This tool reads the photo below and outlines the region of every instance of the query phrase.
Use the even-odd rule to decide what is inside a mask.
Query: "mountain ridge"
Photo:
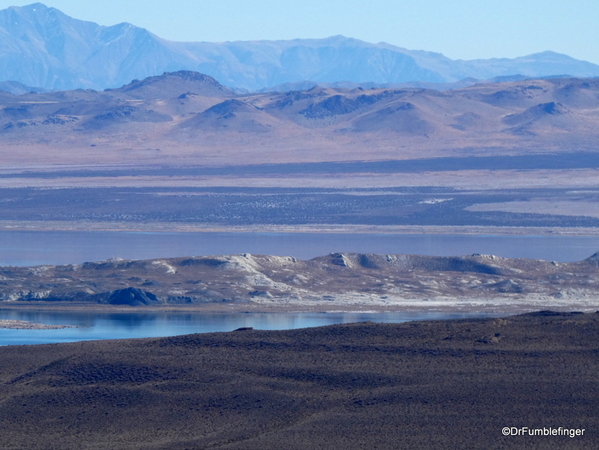
[[[484,79],[519,74],[529,77],[541,77],[567,73],[576,77],[599,77],[599,66],[591,63],[548,51],[512,59],[500,58],[467,61],[450,59],[438,53],[406,49],[386,43],[374,44],[338,35],[322,39],[301,39],[270,41],[237,41],[220,43],[167,41],[146,30],[127,23],[105,26],[72,18],[57,9],[35,3],[21,7],[13,7],[0,11],[0,68],[1,78],[47,89],[64,89],[85,88],[102,89],[119,87],[134,79],[140,79],[166,72],[189,70],[204,73],[233,88],[254,91],[279,85],[307,80],[324,83],[346,82],[369,83],[404,83],[409,82],[452,83],[468,78]]]

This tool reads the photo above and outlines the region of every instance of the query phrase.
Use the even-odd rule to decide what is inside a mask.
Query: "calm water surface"
[[[53,330],[22,330],[0,329],[0,345],[16,345],[57,343],[89,340],[158,337],[197,333],[231,331],[240,327],[252,327],[256,329],[271,330],[292,329],[353,322],[372,321],[383,323],[398,323],[412,320],[464,318],[469,317],[489,317],[490,314],[478,313],[474,314],[427,312],[357,313],[243,313],[221,314],[191,313],[92,313],[70,312],[39,312],[6,310],[0,312],[0,320],[23,320],[46,324],[74,325],[78,327]]]

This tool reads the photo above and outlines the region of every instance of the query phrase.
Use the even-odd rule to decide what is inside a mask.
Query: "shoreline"
[[[194,224],[174,222],[170,223],[165,222],[143,223],[68,221],[0,221],[0,231],[37,231],[60,232],[107,232],[196,233],[285,233],[310,234],[314,233],[323,234],[403,234],[470,235],[559,236],[599,236],[599,228],[585,227],[514,227],[492,226],[463,226],[401,225],[394,226],[317,224],[313,225],[275,225],[231,226],[211,224]]]
[[[563,311],[579,311],[587,313],[594,313],[597,309],[582,304],[560,305],[535,304],[527,305],[520,303],[501,305],[476,306],[465,304],[450,304],[432,307],[426,305],[424,301],[419,304],[385,305],[377,305],[355,304],[351,305],[335,304],[302,305],[298,304],[276,305],[252,304],[242,303],[234,304],[159,305],[138,307],[132,306],[122,306],[60,302],[41,302],[34,304],[23,302],[12,302],[8,304],[0,304],[0,311],[68,312],[76,313],[145,314],[149,313],[196,314],[347,314],[423,313],[458,314],[463,313],[496,315],[503,314],[523,314],[542,310]]]

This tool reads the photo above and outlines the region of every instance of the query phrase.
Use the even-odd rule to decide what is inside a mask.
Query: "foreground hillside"
[[[394,449],[401,448],[424,449],[596,449],[598,391],[596,387],[599,314],[552,313],[546,312],[498,319],[377,324],[367,323],[288,331],[244,331],[165,338],[0,348],[0,405],[0,446],[4,449],[222,449]],[[579,435],[502,436],[503,427],[580,429]]]
[[[279,308],[308,309],[362,307],[380,309],[441,309],[496,310],[503,311],[555,307],[595,308],[599,292],[599,252],[582,262],[562,263],[537,260],[502,258],[490,255],[476,255],[460,257],[440,257],[409,255],[385,255],[337,253],[305,261],[290,257],[242,255],[177,258],[133,261],[118,259],[78,265],[0,268],[0,299],[7,307],[16,302],[39,306],[51,304],[70,305],[99,305],[140,306],[193,305],[197,307],[226,308],[233,306],[249,309],[275,310]]]

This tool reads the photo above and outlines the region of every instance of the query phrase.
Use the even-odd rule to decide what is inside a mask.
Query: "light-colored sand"
[[[49,325],[32,322],[27,321],[15,320],[0,320],[0,328],[9,329],[55,329],[72,328],[76,328],[75,326],[65,325]]]

